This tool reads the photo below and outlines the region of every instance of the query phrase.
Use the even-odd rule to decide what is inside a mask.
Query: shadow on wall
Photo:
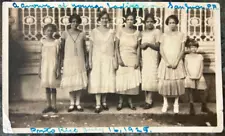
[[[18,78],[20,77],[18,73],[19,73],[19,68],[22,67],[23,61],[24,63],[25,55],[24,57],[25,52],[21,45],[20,44],[21,38],[22,40],[21,35],[18,31],[12,30],[10,26],[9,27],[9,51],[8,55],[9,59],[9,71],[8,75],[9,79],[9,98],[12,96],[20,97],[21,95],[19,91],[17,91],[16,94],[11,94],[16,92],[11,91],[10,90],[19,90],[20,84]],[[18,88],[15,88],[16,87]]]

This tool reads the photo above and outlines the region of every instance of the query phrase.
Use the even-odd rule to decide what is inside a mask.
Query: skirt
[[[63,76],[62,77],[61,83],[61,87],[63,90],[68,92],[75,91],[83,90],[87,88],[87,74],[86,69],[84,64],[79,62],[81,60],[77,59],[73,59],[75,58],[69,59],[68,58],[64,60]],[[75,63],[76,62],[78,63]]]
[[[116,78],[116,93],[119,94],[134,95],[138,95],[139,93],[139,89],[141,81],[141,76],[139,67],[138,69],[134,69],[134,67],[121,67],[120,65],[118,71],[117,69]]]
[[[184,79],[186,75],[184,68],[183,62],[181,59],[176,69],[168,68],[166,65],[165,61],[162,58],[158,69],[158,75],[159,81],[158,85],[159,93],[160,94],[164,96],[170,97],[174,97],[182,95],[186,92],[185,91]]]
[[[198,80],[191,79],[187,76],[185,79],[185,88],[195,89],[202,90],[206,90],[207,88],[207,86],[204,76],[200,76],[202,77]]]

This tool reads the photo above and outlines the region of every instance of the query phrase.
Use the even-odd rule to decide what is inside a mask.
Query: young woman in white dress
[[[143,108],[146,109],[148,109],[152,107],[153,106],[152,93],[154,92],[158,92],[158,81],[157,72],[159,60],[158,61],[159,55],[158,57],[159,45],[159,41],[161,33],[159,29],[154,28],[154,23],[156,23],[155,19],[153,14],[146,14],[145,17],[144,21],[145,23],[145,29],[142,33],[142,43],[140,47],[141,47],[142,51],[142,71],[141,69],[142,77],[142,91],[145,91],[145,104]]]
[[[160,41],[160,49],[161,59],[158,70],[158,74],[159,82],[158,86],[159,92],[163,97],[163,103],[162,112],[166,112],[168,108],[168,100],[167,102],[168,97],[172,97],[175,98],[174,105],[174,113],[178,113],[179,111],[179,96],[183,95],[185,93],[184,80],[186,75],[183,62],[183,58],[186,38],[184,34],[178,31],[177,26],[179,22],[179,21],[176,15],[170,15],[166,20],[166,25],[170,26],[169,27],[169,31],[166,32],[161,36]]]
[[[41,39],[41,59],[39,76],[41,79],[41,86],[45,88],[46,88],[46,92],[47,106],[48,107],[43,110],[43,113],[51,112],[57,113],[58,111],[56,108],[56,87],[57,89],[60,85],[60,81],[56,79],[58,78],[60,74],[59,61],[59,48],[60,42],[54,38],[53,37],[53,33],[56,32],[56,26],[53,24],[48,24],[44,26],[43,30],[46,35],[46,38]]]
[[[140,32],[134,29],[135,16],[132,14],[127,14],[126,17],[126,23],[125,27],[118,31],[117,34],[116,46],[117,48],[117,55],[118,59],[119,67],[116,73],[116,90],[118,95],[119,93],[119,103],[117,107],[117,110],[121,110],[123,107],[123,100],[124,96],[128,96],[128,105],[130,109],[135,110],[137,110],[136,109],[132,102],[132,96],[138,95],[139,93],[139,89],[141,81],[140,67],[140,45],[141,39]]]
[[[70,105],[67,112],[71,112],[75,110],[82,112],[84,110],[83,109],[80,104],[81,93],[87,88],[87,73],[86,71],[87,63],[85,55],[85,33],[78,29],[79,24],[81,23],[81,19],[79,15],[75,14],[74,14],[70,16],[69,21],[71,24],[71,29],[67,29],[69,30],[63,32],[61,37],[62,41],[61,47],[62,61],[61,61],[63,65],[63,74],[61,84],[61,86],[64,91],[69,93],[70,99]],[[75,100],[75,96],[76,98],[76,103]]]
[[[89,78],[88,92],[91,94],[95,94],[96,101],[96,105],[95,112],[99,114],[102,110],[109,110],[106,100],[106,97],[107,93],[115,93],[115,86],[116,82],[115,77],[115,70],[117,67],[117,62],[115,54],[115,44],[114,46],[115,32],[107,26],[110,20],[109,14],[104,10],[99,13],[98,18],[99,23],[100,21],[100,26],[92,30],[91,34],[90,35],[90,42],[91,44],[89,54],[89,63],[91,70]]]

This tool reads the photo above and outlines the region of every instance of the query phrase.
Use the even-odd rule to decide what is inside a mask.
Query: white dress
[[[142,51],[142,86],[142,90],[145,91],[150,91],[154,92],[158,91],[158,81],[157,72],[159,60],[158,61],[159,56],[158,51],[155,50],[149,47],[147,49],[143,50]],[[156,29],[153,30],[149,32],[145,32],[147,31],[142,32],[142,44],[145,43],[149,43],[154,44],[157,42],[159,42],[160,34],[160,30]]]
[[[83,42],[85,34],[81,32],[80,33],[78,37],[70,34],[68,33],[69,29],[67,32],[63,32],[62,37],[64,40],[65,38],[64,58],[63,67],[63,74],[61,83],[61,87],[63,90],[68,92],[82,90],[86,89],[87,85],[87,75],[85,63],[84,45]],[[77,41],[74,43],[75,39]]]
[[[133,33],[127,33],[122,30],[117,33],[117,37],[120,41],[119,48],[120,55],[122,60],[127,67],[123,67],[119,66],[119,67],[116,74],[116,89],[118,94],[133,95],[138,95],[139,93],[139,88],[141,81],[141,77],[140,68],[135,69],[134,67],[137,59],[137,51],[138,41],[141,40],[140,33],[141,32],[137,31]]]
[[[204,59],[202,55],[200,54],[196,54],[193,56],[192,56],[188,54],[185,57],[184,61],[185,61],[186,70],[188,70],[188,72],[192,77],[196,77],[200,74],[199,73],[200,70],[199,70],[201,66],[199,65],[203,64],[204,66],[203,61]],[[188,88],[201,90],[205,90],[207,89],[207,85],[203,74],[202,72],[201,75],[200,79],[191,79],[188,75],[188,73],[185,79],[185,88]]]
[[[115,36],[115,32],[111,29],[105,34],[101,32],[98,28],[94,28],[96,29],[93,29],[90,35],[90,40],[91,40],[93,44],[92,59],[92,69],[89,76],[89,80],[88,91],[90,94],[105,93],[115,93],[115,87],[116,83],[115,74],[115,68],[113,64],[114,64],[115,58],[114,60],[115,52],[114,42]]]
[[[184,81],[186,74],[183,62],[183,59],[180,59],[179,64],[178,62],[177,68],[173,69],[172,68],[168,68],[166,62],[162,57],[158,68],[158,77],[159,81],[158,85],[159,93],[160,94],[164,96],[171,97],[176,97],[184,94],[185,92],[185,88]],[[181,51],[182,44],[184,43],[186,39],[184,34],[180,32],[174,32],[174,34],[169,33],[167,32],[162,35],[160,39],[161,47],[163,48],[161,48],[165,55],[165,56],[170,64],[171,64],[176,60],[178,56]]]
[[[58,62],[57,58],[59,46],[60,42],[58,41],[60,40],[48,41],[44,39],[43,39],[41,40],[42,46],[42,53],[41,70],[41,86],[47,88],[55,88],[59,87],[60,83],[60,80],[57,80],[56,77],[57,64]]]

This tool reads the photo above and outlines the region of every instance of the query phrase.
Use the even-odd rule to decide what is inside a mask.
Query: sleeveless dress
[[[162,58],[159,65],[158,71],[159,85],[158,83],[159,94],[169,97],[169,96],[174,97],[182,95],[185,93],[184,80],[186,73],[184,67],[183,60],[181,59],[178,64],[176,69],[168,68],[163,58]],[[185,37],[184,34],[180,32],[176,32],[173,36],[169,33],[164,33],[160,39],[160,42],[165,55],[169,63],[173,63],[177,58],[179,53],[180,53],[182,43],[186,42],[185,41]]]
[[[83,39],[86,33],[80,32],[78,36],[75,36],[70,33],[67,31],[63,32],[61,39],[65,39],[64,57],[63,68],[63,74],[61,84],[61,88],[66,91],[68,92],[81,90],[86,89],[87,85],[87,75],[85,63],[85,57],[84,50],[85,48],[83,43]]]
[[[153,48],[148,47],[147,49],[143,50],[142,51],[142,72],[141,70],[142,76],[142,90],[145,91],[150,91],[154,92],[158,91],[158,80],[157,73],[159,61],[158,51],[151,49]],[[150,43],[154,44],[157,42],[159,42],[160,34],[160,30],[156,29],[153,30],[149,32],[145,32],[147,31],[142,32],[142,44],[145,43]]]
[[[90,40],[91,40],[93,44],[92,59],[92,69],[89,76],[89,80],[88,91],[90,94],[105,93],[115,93],[115,87],[116,83],[115,70],[114,64],[115,58],[115,49],[114,44],[115,34],[113,30],[111,29],[105,34],[101,32],[98,28],[94,28],[96,29],[93,29],[90,35]]]
[[[137,31],[133,33],[128,33],[122,30],[117,33],[117,37],[120,41],[119,50],[121,57],[122,60],[127,67],[121,67],[120,65],[116,73],[116,90],[118,94],[131,95],[138,95],[139,93],[139,89],[141,81],[141,77],[140,68],[135,69],[134,67],[137,59],[137,46],[138,46],[137,42],[142,39],[141,38],[140,33],[141,32]]]
[[[47,88],[56,88],[60,86],[60,80],[57,80],[56,77],[57,64],[58,62],[57,58],[59,50],[59,44],[60,44],[59,40],[49,41],[43,39],[41,40],[42,46],[42,52],[41,69],[41,86]]]

